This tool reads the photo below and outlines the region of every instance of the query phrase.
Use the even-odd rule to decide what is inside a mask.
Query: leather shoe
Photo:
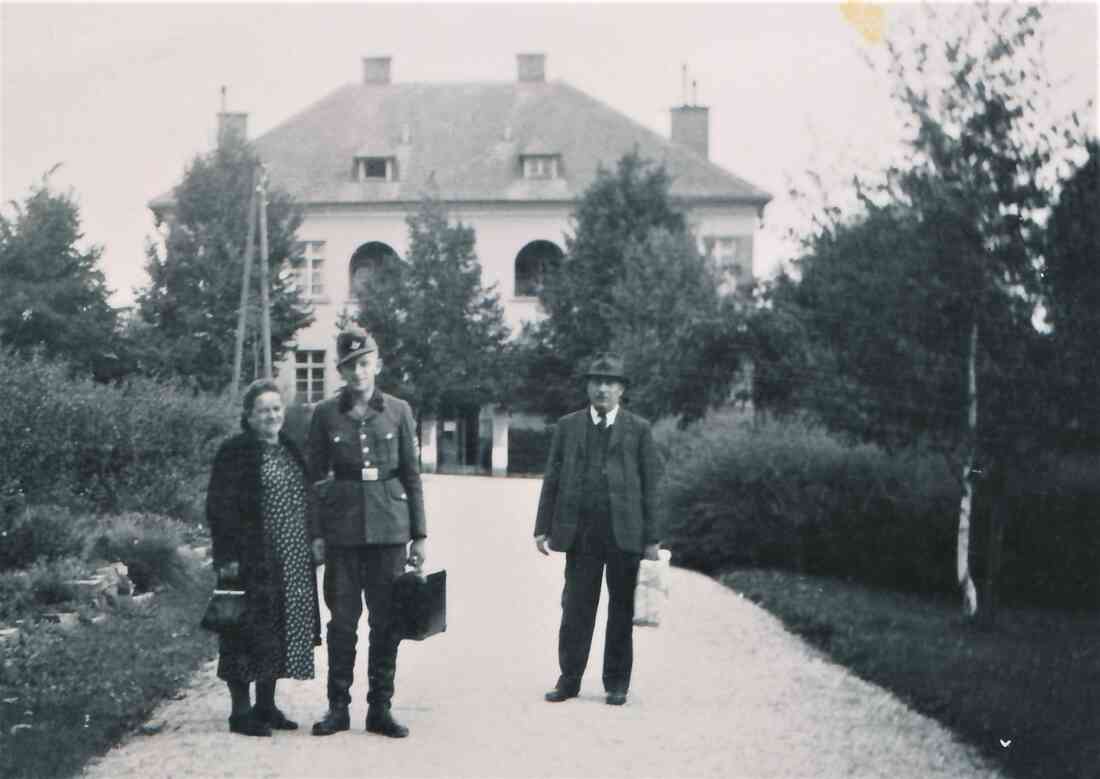
[[[627,693],[624,691],[608,691],[606,698],[606,703],[609,705],[614,705],[619,706],[624,705],[627,699]]]
[[[389,708],[377,709],[369,706],[366,721],[366,731],[394,738],[403,738],[409,736],[409,729],[395,720],[390,713]]]
[[[298,723],[286,717],[285,713],[273,706],[269,709],[254,708],[254,716],[260,721],[267,724],[273,730],[297,730],[299,727]]]
[[[272,735],[271,728],[264,722],[255,716],[254,712],[251,710],[242,714],[232,715],[228,718],[229,724],[230,732],[248,736],[269,737]]]
[[[341,731],[347,731],[350,727],[350,719],[347,707],[330,707],[322,719],[312,725],[312,734],[316,736],[326,736],[334,734]]]
[[[570,690],[560,687],[557,687],[547,692],[544,697],[547,702],[561,702],[578,696],[580,690]]]

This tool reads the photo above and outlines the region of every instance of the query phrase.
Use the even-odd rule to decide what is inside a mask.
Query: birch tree
[[[995,326],[992,314],[1011,308],[1018,317],[1029,318],[1040,291],[1039,221],[1050,204],[1051,180],[1060,145],[1057,128],[1045,110],[1051,87],[1044,64],[1038,7],[976,5],[926,9],[923,29],[910,28],[888,43],[887,69],[893,81],[894,96],[908,119],[910,157],[904,170],[891,171],[889,189],[897,200],[911,204],[922,223],[954,236],[957,293],[965,307],[964,332],[968,334],[965,363],[967,426],[961,435],[961,494],[956,566],[964,613],[973,618],[980,607],[969,567],[970,529],[977,462],[1001,458],[1006,444],[1006,431],[997,429],[997,420],[979,414],[984,343]]]

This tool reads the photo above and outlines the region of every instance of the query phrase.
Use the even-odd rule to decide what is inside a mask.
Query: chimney
[[[545,54],[539,53],[522,53],[517,55],[517,60],[518,82],[545,82]]]
[[[694,151],[705,159],[709,159],[709,108],[702,106],[687,104],[670,108],[671,121],[670,128],[670,134],[672,142],[685,146]]]
[[[231,134],[242,139],[247,139],[247,120],[248,114],[241,112],[230,112],[222,111],[217,114],[218,120],[218,145],[220,146],[227,135]]]
[[[391,84],[391,57],[385,56],[383,57],[366,57],[362,58],[364,81],[365,84]]]

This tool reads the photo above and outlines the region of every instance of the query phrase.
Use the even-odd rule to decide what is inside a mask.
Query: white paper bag
[[[633,624],[643,626],[658,626],[660,622],[660,614],[668,595],[669,585],[670,551],[662,549],[659,553],[659,559],[655,561],[642,559],[639,568],[637,583],[635,592]]]

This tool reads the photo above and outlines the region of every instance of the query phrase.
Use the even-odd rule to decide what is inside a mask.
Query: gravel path
[[[581,697],[562,704],[544,703],[542,695],[556,680],[556,635],[564,558],[539,556],[530,540],[540,481],[426,475],[425,481],[429,525],[428,570],[448,569],[448,632],[421,643],[404,642],[399,657],[395,715],[412,729],[411,738],[396,741],[364,733],[365,651],[358,658],[351,731],[323,739],[309,736],[308,725],[324,711],[325,651],[317,651],[318,678],[309,682],[280,682],[278,704],[304,728],[265,739],[238,737],[227,731],[228,695],[210,665],[197,674],[184,698],[162,704],[150,721],[165,726],[155,735],[136,735],[87,768],[83,775],[100,779],[140,779],[202,777],[663,777],[782,778],[887,777],[891,779],[1001,776],[937,723],[912,711],[883,690],[859,680],[792,635],[762,609],[704,576],[675,569],[663,625],[635,630],[635,670],[630,699],[625,707],[605,706],[598,674],[603,638],[598,628]]]

